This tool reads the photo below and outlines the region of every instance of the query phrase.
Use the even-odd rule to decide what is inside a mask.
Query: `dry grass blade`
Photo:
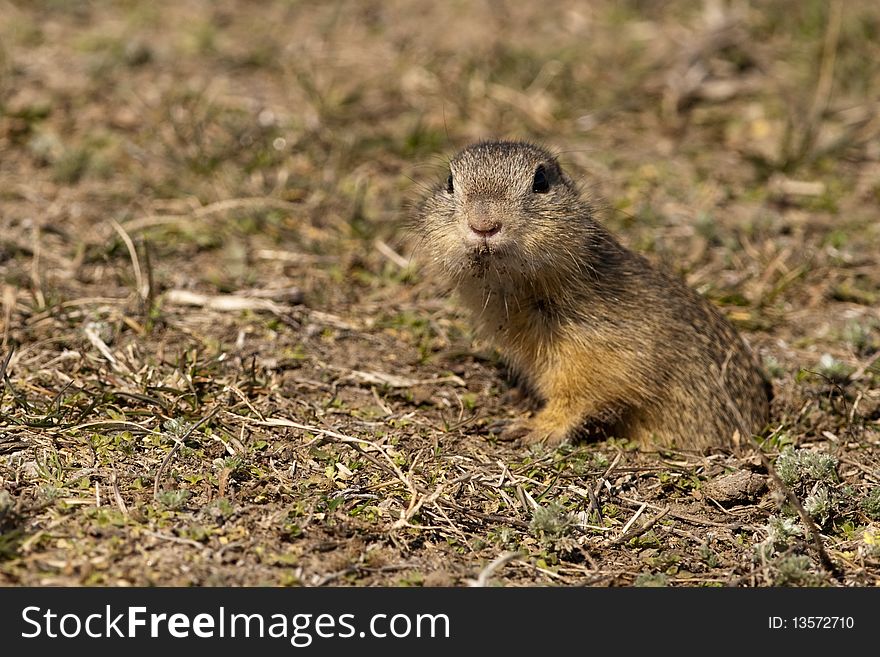
[[[135,246],[131,238],[123,227],[113,218],[110,223],[124,243],[128,251],[131,261],[135,279],[136,293],[142,301],[146,301],[149,295],[149,289],[142,273],[138,254]]]
[[[621,537],[626,535],[630,528],[644,511],[647,507],[647,503],[642,503],[631,517],[623,527],[621,531]],[[619,540],[619,536],[617,540]]]
[[[13,286],[3,284],[3,291],[2,299],[3,309],[3,334],[2,343],[0,343],[0,348],[5,349],[9,342],[9,335],[11,330],[12,316],[15,309],[17,297],[17,290]],[[3,377],[0,377],[1,382]]]
[[[108,346],[99,335],[98,328],[95,324],[89,323],[84,327],[83,332],[88,340],[99,352],[115,371],[126,372],[127,368],[120,362],[116,358],[110,350]]]
[[[112,467],[110,474],[110,483],[113,493],[114,499],[119,509],[124,515],[128,515],[128,509],[122,497],[118,484],[118,478],[116,469]]]
[[[11,348],[3,359],[2,364],[0,364],[0,382],[4,382],[6,379],[6,372],[9,364],[15,352],[15,348]]]
[[[649,520],[633,530],[629,529],[640,512],[636,513],[618,537],[611,541],[612,546],[620,545],[624,544],[648,531],[660,520],[670,513],[670,509],[668,506]],[[646,505],[643,505],[640,510],[644,509]]]
[[[489,580],[495,572],[507,564],[523,556],[521,552],[504,552],[482,569],[476,579],[470,582],[470,586],[475,587],[485,587],[489,585]]]
[[[278,304],[267,299],[256,298],[233,295],[206,295],[185,290],[167,290],[162,297],[167,304],[199,307],[222,312],[236,312],[245,310],[266,311],[275,314],[281,314],[285,312],[284,308]]]

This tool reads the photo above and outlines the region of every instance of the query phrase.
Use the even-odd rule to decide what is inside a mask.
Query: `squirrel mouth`
[[[498,250],[496,246],[489,243],[489,241],[484,239],[477,243],[472,245],[468,252],[468,263],[471,270],[479,275],[485,275],[488,271],[490,265],[498,254]]]
[[[472,245],[469,251],[469,254],[472,260],[484,260],[492,257],[495,253],[496,249],[491,247],[488,240],[484,239]]]

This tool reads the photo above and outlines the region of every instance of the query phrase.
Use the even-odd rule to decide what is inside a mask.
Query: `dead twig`
[[[666,508],[636,529],[630,531],[626,531],[626,526],[620,536],[610,542],[611,547],[623,544],[650,530],[655,524],[670,512],[670,507]],[[637,513],[628,524],[629,526],[636,519]],[[644,504],[640,509],[646,508]]]
[[[194,306],[224,312],[229,312],[246,310],[270,312],[274,314],[284,314],[284,308],[271,300],[234,295],[218,295],[210,296],[186,290],[173,289],[167,291],[163,297],[165,302],[174,305]]]
[[[512,552],[505,552],[500,555],[481,570],[476,579],[469,582],[469,586],[476,587],[486,587],[490,578],[494,572],[510,562],[523,556],[520,552]]]
[[[621,537],[627,534],[629,530],[634,523],[647,507],[647,503],[642,503],[631,517],[624,526],[621,531]]]
[[[380,239],[376,239],[374,243],[377,250],[381,254],[400,269],[405,269],[410,264],[408,259],[402,256],[392,249],[387,243]]]

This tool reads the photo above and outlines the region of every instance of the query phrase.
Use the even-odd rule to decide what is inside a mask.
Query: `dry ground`
[[[880,9],[875,2],[460,2],[126,1],[0,0],[0,334],[0,582],[9,585],[497,584],[628,585],[877,585],[880,580],[880,221]],[[442,287],[410,263],[405,206],[444,174],[444,158],[471,140],[491,136],[532,138],[556,149],[571,173],[609,202],[605,220],[624,242],[679,273],[727,312],[761,356],[777,393],[770,427],[734,454],[641,453],[621,440],[529,451],[495,441],[488,426],[526,411],[510,394],[493,355],[470,337],[467,321]]]

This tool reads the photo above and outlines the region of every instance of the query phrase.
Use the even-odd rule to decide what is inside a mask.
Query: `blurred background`
[[[835,447],[847,436],[875,440],[880,416],[880,4],[876,0],[545,1],[452,0],[448,2],[254,0],[0,0],[0,280],[2,280],[2,364],[15,392],[0,397],[7,451],[30,455],[0,471],[14,499],[50,499],[39,511],[20,512],[21,536],[36,536],[36,528],[56,518],[62,528],[94,526],[93,515],[55,511],[50,498],[41,498],[40,485],[71,493],[66,475],[26,469],[49,453],[62,472],[118,467],[120,498],[131,508],[152,504],[153,478],[171,478],[182,493],[156,508],[183,509],[188,494],[202,504],[239,486],[239,498],[290,505],[281,493],[265,491],[269,460],[287,463],[292,456],[272,440],[281,430],[244,424],[242,418],[278,412],[303,422],[332,417],[338,431],[375,432],[400,420],[393,438],[405,462],[433,435],[435,440],[464,439],[491,419],[515,411],[499,401],[499,375],[471,352],[469,322],[410,258],[412,238],[405,229],[410,205],[445,176],[446,158],[478,138],[529,138],[557,152],[584,191],[604,200],[603,219],[626,243],[685,277],[689,283],[718,304],[757,350],[777,390],[771,433],[780,445],[817,441]],[[123,419],[137,428],[178,432],[162,424],[178,416],[204,420],[206,403],[223,398],[239,419],[219,415],[203,426],[222,436],[240,461],[219,483],[210,461],[228,453],[213,439],[190,445],[167,473],[159,465],[175,443],[155,437],[155,445],[65,427]],[[137,557],[110,574],[112,556],[82,572],[58,565],[71,557],[65,545],[34,539],[23,552],[59,581],[207,581],[180,572],[172,551],[163,563],[176,575],[140,572]],[[295,500],[331,494],[343,475],[319,455],[311,488],[297,491]],[[454,378],[428,389],[412,384],[430,377],[463,377],[467,392],[460,395]],[[455,414],[479,413],[467,430],[446,423]],[[9,581],[28,581],[28,565],[7,566]],[[435,420],[451,433],[429,430],[411,418]],[[260,527],[285,527],[304,521],[268,519]],[[364,375],[365,370],[392,372],[409,380]],[[275,581],[271,569],[248,581]]]
[[[423,188],[443,178],[444,159],[471,140],[496,137],[533,139],[554,149],[585,187],[601,193],[615,211],[608,220],[631,245],[653,252],[720,294],[732,284],[752,307],[806,262],[798,252],[807,245],[846,262],[846,250],[877,236],[874,212],[880,192],[877,104],[880,14],[875,2],[759,2],[708,0],[701,2],[398,2],[199,2],[3,1],[0,10],[0,163],[6,260],[35,225],[47,231],[43,277],[63,288],[71,270],[56,267],[119,238],[108,221],[131,222],[135,238],[147,230],[157,252],[154,264],[161,285],[190,286],[198,280],[229,289],[252,283],[254,251],[283,247],[315,254],[358,251],[347,239],[381,236],[406,254],[395,229]],[[823,280],[845,298],[873,300],[872,288],[857,273],[835,270]],[[730,273],[706,272],[706,250],[720,245],[742,260]],[[191,216],[188,222],[156,219],[165,214]],[[204,211],[210,204],[235,199],[269,199],[235,202]]]
[[[309,248],[308,227],[367,232],[400,220],[404,199],[443,176],[444,158],[469,141],[500,136],[532,139],[554,148],[577,176],[606,195],[643,249],[697,229],[707,243],[725,236],[725,224],[759,231],[757,245],[787,224],[814,224],[804,213],[838,217],[828,229],[844,241],[854,214],[874,207],[878,199],[877,89],[880,66],[880,12],[874,2],[759,2],[708,0],[701,2],[550,2],[538,5],[489,0],[474,2],[240,2],[4,1],[0,7],[0,117],[5,229],[13,229],[26,219],[59,227],[76,225],[82,238],[105,237],[108,218],[123,223],[141,215],[187,212],[224,199],[266,197],[295,204],[297,212],[258,217],[260,240],[284,235],[285,243]],[[162,257],[210,247],[222,236],[213,229],[169,245],[157,238]],[[240,266],[226,273],[211,271],[218,284],[238,285]],[[247,229],[248,217],[238,217],[236,229],[223,222],[219,231]],[[193,221],[184,229],[198,233],[204,227]]]

